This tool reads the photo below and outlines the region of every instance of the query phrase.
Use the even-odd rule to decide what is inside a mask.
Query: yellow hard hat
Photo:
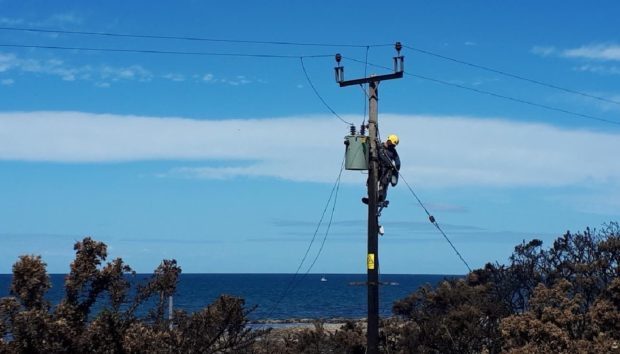
[[[393,134],[392,134],[388,136],[387,140],[393,143],[395,146],[399,144],[399,139],[397,135]]]

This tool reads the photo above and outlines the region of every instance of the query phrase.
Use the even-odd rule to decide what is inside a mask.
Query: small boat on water
[[[325,276],[322,276],[320,280],[322,282],[326,282],[327,280]]]

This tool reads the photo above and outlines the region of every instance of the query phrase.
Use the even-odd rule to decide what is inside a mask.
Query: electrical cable
[[[340,185],[340,180],[342,173],[344,169],[344,159],[343,164],[339,175],[337,180],[335,193],[329,220],[326,229],[324,236],[319,249],[315,257],[300,281],[302,281],[309,273],[315,264],[319,257],[323,249],[328,235],[331,227],[336,206],[337,202],[338,193]]]
[[[330,194],[313,235],[313,236],[292,278],[288,283],[285,289],[276,302],[267,313],[266,318],[269,318],[277,309],[286,296],[288,296],[290,292],[294,290],[298,283],[305,278],[314,265],[321,252],[331,226],[338,192],[341,178],[345,166],[346,154],[343,158],[340,171],[334,185],[331,190]],[[297,278],[315,240],[324,218],[326,212],[332,200],[333,196],[334,201],[328,226],[320,248],[311,265],[300,280],[296,283]]]
[[[404,183],[428,216],[429,220],[438,230],[443,236],[450,245],[457,255],[471,273],[472,270],[468,264],[457,249],[437,222],[434,216],[430,214],[428,210],[417,195],[401,173],[390,159],[388,159],[394,171],[396,171],[400,179],[402,179]]]
[[[546,87],[551,88],[573,94],[579,95],[590,98],[606,102],[620,105],[620,101],[617,101],[571,89],[529,78],[481,65],[472,63],[457,59],[435,53],[418,48],[406,45],[402,45],[404,47],[417,52],[454,62],[498,74],[516,79]]]
[[[25,48],[89,51],[112,52],[135,53],[158,54],[187,55],[212,56],[250,57],[263,58],[272,58],[295,59],[299,58],[302,62],[302,67],[311,86],[315,93],[323,103],[335,116],[348,125],[353,124],[344,120],[328,105],[320,95],[308,76],[303,62],[303,58],[314,58],[331,57],[332,55],[325,54],[300,56],[292,55],[258,54],[236,53],[206,52],[170,51],[158,50],[150,50],[107,48],[77,47],[33,45],[0,44],[0,47]],[[620,122],[594,116],[575,112],[560,108],[516,98],[466,86],[416,74],[405,72],[406,75],[429,81],[459,88],[519,103],[533,106],[566,114],[616,125],[620,125]],[[369,63],[367,65],[385,69],[390,69],[385,66]],[[346,58],[352,61],[363,63],[362,61],[352,58]]]
[[[82,51],[115,52],[130,53],[153,54],[191,55],[202,56],[222,56],[245,57],[274,58],[295,59],[300,58],[299,55],[287,55],[265,54],[228,53],[216,52],[201,52],[179,51],[156,50],[138,49],[105,48],[81,47],[54,46],[42,45],[7,44],[5,44],[4,42],[0,47],[22,48],[37,49],[71,50]],[[328,54],[320,54],[318,55],[306,55],[301,57],[310,58],[332,57],[334,55]]]
[[[44,33],[69,34],[74,35],[101,36],[130,38],[153,39],[181,40],[192,41],[200,41],[249,44],[287,45],[290,46],[306,46],[329,47],[348,47],[353,48],[376,47],[390,46],[394,44],[357,45],[351,44],[317,43],[282,41],[270,41],[242,40],[228,39],[188,36],[151,35],[132,34],[124,33],[99,32],[91,31],[77,31],[53,29],[19,27],[1,26],[0,30],[13,31],[20,31]]]
[[[616,125],[620,125],[620,122],[595,116],[571,111],[561,108],[538,103],[509,96],[498,94],[493,92],[469,87],[454,83],[451,83],[446,81],[423,76],[414,74],[406,73],[407,75],[434,82],[452,86],[495,97],[504,99],[523,104],[558,112],[574,116]]]
[[[308,74],[303,59],[306,58],[315,58],[330,57],[333,55],[307,55],[303,56],[285,55],[261,54],[232,53],[210,52],[197,52],[175,51],[151,50],[127,49],[109,48],[76,47],[54,46],[32,45],[4,44],[0,44],[0,47],[27,48],[49,49],[66,50],[91,51],[113,52],[134,53],[161,54],[186,55],[215,56],[253,57],[266,58],[274,58],[295,59],[299,58],[301,63],[302,69],[308,82],[316,95],[326,108],[334,115],[344,123],[348,125],[353,125],[353,123],[346,121],[331,108],[319,93]]]
[[[554,111],[591,120],[593,120],[616,125],[620,125],[620,122],[590,115],[579,113],[556,107],[516,98],[484,90],[474,88],[442,80],[407,72],[404,72],[405,75],[445,85],[459,88],[507,100],[536,107]],[[392,69],[385,66],[369,63],[369,65],[379,68],[391,70]],[[362,63],[364,61],[352,58],[345,58],[355,62]]]
[[[366,48],[366,60],[368,48],[375,47],[391,46],[393,44],[382,44],[360,45],[328,43],[317,43],[285,41],[267,41],[227,39],[187,36],[149,35],[87,31],[75,31],[55,29],[17,27],[1,26],[0,30],[11,31],[20,31],[46,33],[99,36],[131,38],[177,40],[218,42],[244,44],[257,44],[301,46],[337,47]],[[476,68],[505,76],[554,89],[606,102],[620,105],[620,101],[617,101],[575,90],[514,74],[504,71],[450,57],[407,45],[404,45],[405,48],[424,54]],[[132,52],[166,54],[212,55],[248,56],[261,57],[285,57],[290,58],[294,56],[260,55],[226,54],[187,52],[166,51],[156,50],[132,50],[93,48],[73,48],[57,46],[31,46],[13,45],[13,47],[31,48],[64,49],[98,51]],[[6,47],[12,45],[0,45]]]
[[[429,220],[437,229],[443,236],[469,271],[470,273],[472,270],[461,254],[448,237],[447,235],[440,226],[433,215],[431,215],[427,208],[424,205],[420,199],[406,180],[398,170],[399,179],[402,179],[412,194],[428,216]]]
[[[353,123],[352,122],[348,122],[345,120],[332,109],[323,98],[319,93],[309,76],[304,64],[303,57],[299,57],[302,69],[309,84],[313,90],[315,94],[327,109],[334,115],[344,123],[348,125],[353,125]]]
[[[363,108],[364,106],[363,113],[363,120],[361,125],[363,126],[365,125],[367,109],[368,101],[368,95],[365,89],[363,84],[359,84],[361,88],[364,93],[364,103]],[[365,56],[364,77],[367,77],[367,71],[368,67],[367,62],[368,64],[369,47],[366,47]]]

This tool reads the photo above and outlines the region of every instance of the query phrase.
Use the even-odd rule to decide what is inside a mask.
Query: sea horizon
[[[248,316],[252,322],[289,321],[297,322],[302,319],[357,319],[366,317],[367,309],[367,290],[365,285],[366,273],[310,273],[306,274],[284,273],[181,273],[173,300],[174,307],[191,313],[203,309],[223,294],[245,299],[246,308],[253,309]],[[379,289],[380,312],[381,316],[390,316],[392,305],[396,300],[404,298],[426,283],[434,286],[442,279],[460,277],[465,275],[437,274],[380,274],[382,285]],[[50,274],[52,286],[46,294],[46,298],[54,307],[64,296],[64,273]],[[0,274],[0,297],[8,296],[12,274]],[[132,278],[137,284],[147,281],[153,275],[149,273],[136,273]],[[105,305],[105,295],[92,311],[96,312]],[[141,310],[143,314],[150,304],[145,304]]]

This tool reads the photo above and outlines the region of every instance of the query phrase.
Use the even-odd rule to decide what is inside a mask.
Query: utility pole
[[[370,143],[368,171],[368,240],[367,263],[368,312],[367,323],[367,354],[378,354],[379,330],[379,263],[378,242],[379,226],[378,222],[379,214],[378,197],[379,163],[377,134],[378,128],[378,86],[381,81],[402,78],[403,74],[403,56],[399,56],[402,44],[398,42],[394,45],[398,55],[393,58],[394,64],[394,73],[380,76],[373,75],[369,77],[344,81],[344,67],[340,66],[341,54],[336,54],[336,60],[338,65],[335,69],[337,81],[341,87],[368,84],[369,88],[368,94],[369,98],[369,114],[368,127]]]

